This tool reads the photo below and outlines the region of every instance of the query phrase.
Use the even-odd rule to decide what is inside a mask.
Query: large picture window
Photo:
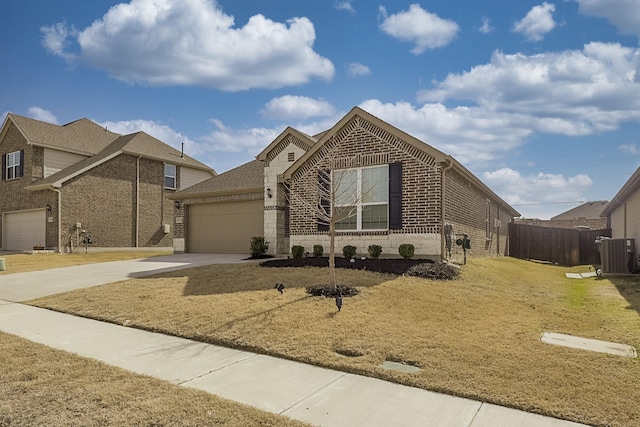
[[[336,230],[350,230],[354,231],[367,230],[387,230],[389,226],[389,170],[388,165],[381,166],[342,170],[333,170],[333,177],[334,191],[336,207],[334,212],[336,220]]]
[[[165,176],[164,181],[164,187],[168,189],[176,189],[176,166],[171,164],[165,164],[164,168],[165,172],[164,171]]]

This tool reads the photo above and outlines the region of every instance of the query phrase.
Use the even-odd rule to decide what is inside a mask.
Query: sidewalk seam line
[[[347,375],[347,373],[340,373],[340,375],[336,378],[318,389],[309,394],[278,413],[280,415],[284,415],[285,413],[301,403],[306,400],[333,384]]]
[[[259,355],[257,354],[253,354],[250,356],[233,362],[209,371],[191,378],[178,383],[177,384],[182,386],[183,385],[191,381],[198,379],[215,372],[222,370],[226,368],[245,361],[255,357]]]
[[[484,402],[478,401],[480,404],[477,410],[473,416],[468,426],[468,427],[472,427],[480,411],[484,405]]]

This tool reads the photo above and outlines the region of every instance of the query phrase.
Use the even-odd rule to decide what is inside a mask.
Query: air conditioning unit
[[[603,274],[626,274],[634,271],[637,267],[637,256],[635,246],[635,239],[602,239],[600,246],[601,266]]]

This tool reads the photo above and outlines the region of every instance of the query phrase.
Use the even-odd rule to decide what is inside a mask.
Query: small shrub
[[[349,245],[347,245],[343,247],[342,252],[343,250],[343,255],[345,259],[350,259],[354,257],[356,253],[357,248],[355,246]]]
[[[303,257],[304,253],[304,248],[303,246],[294,245],[291,249],[292,257],[295,258],[299,259]]]
[[[373,258],[378,258],[382,252],[382,246],[380,245],[369,245],[368,250],[369,256]]]
[[[321,245],[314,245],[313,248],[313,253],[314,257],[321,257],[323,254],[323,246]]]
[[[406,273],[407,275],[429,279],[442,280],[451,280],[456,278],[459,274],[458,269],[450,265],[442,263],[421,263],[408,269]]]
[[[405,259],[409,259],[413,257],[415,249],[413,244],[401,244],[398,249],[399,254]]]
[[[264,240],[266,239],[262,236],[255,236],[250,239],[250,252],[252,257],[260,257],[265,255],[269,247],[269,243]]]

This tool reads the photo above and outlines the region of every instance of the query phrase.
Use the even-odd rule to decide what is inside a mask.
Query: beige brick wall
[[[63,245],[68,244],[70,236],[75,239],[75,223],[81,223],[83,228],[92,236],[94,247],[135,247],[136,240],[136,156],[121,155],[65,183],[62,189],[63,223]],[[163,163],[146,159],[140,159],[139,209],[138,246],[143,247],[172,247],[172,232],[164,233],[163,224],[173,224],[173,201],[165,198],[174,191],[163,189],[164,173]]]
[[[45,247],[54,249],[57,245],[57,198],[55,193],[51,191],[43,191],[33,193],[23,189],[42,177],[43,165],[43,152],[41,148],[26,144],[26,141],[15,125],[10,124],[5,137],[0,144],[0,155],[20,150],[25,150],[24,163],[24,176],[18,179],[6,181],[0,181],[0,212],[11,212],[43,208],[47,205],[51,205],[52,211],[46,213],[47,221],[45,230],[46,236]],[[4,242],[2,227],[0,227],[0,242]]]
[[[288,136],[274,150],[269,156],[269,160],[265,162],[264,175],[264,187],[272,190],[272,198],[268,197],[265,190],[264,199],[265,208],[264,217],[264,234],[265,240],[269,242],[269,254],[281,254],[289,252],[290,244],[286,223],[288,206],[288,197],[285,187],[279,181],[279,177],[298,159],[307,152],[302,148],[303,144],[295,140],[292,136]]]

